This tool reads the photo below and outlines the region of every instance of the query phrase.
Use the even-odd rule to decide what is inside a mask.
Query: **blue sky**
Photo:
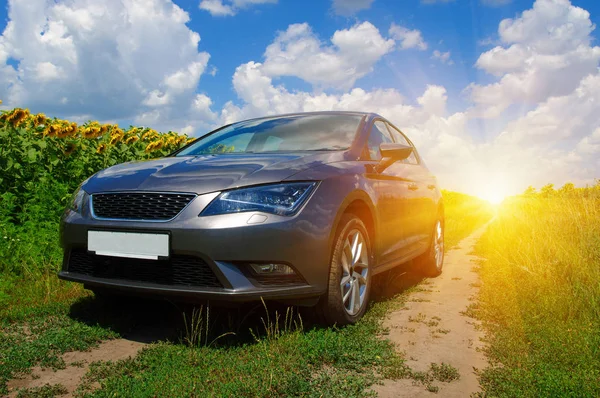
[[[379,112],[401,127],[418,145],[444,186],[476,193],[493,189],[514,192],[530,184],[539,186],[547,182],[593,183],[600,175],[600,121],[589,105],[600,96],[598,30],[600,2],[595,0],[313,0],[306,1],[270,0],[11,0],[0,8],[3,35],[0,39],[0,94],[5,109],[17,106],[81,122],[91,119],[182,131],[195,136],[226,122],[271,113],[324,109],[355,109]]]

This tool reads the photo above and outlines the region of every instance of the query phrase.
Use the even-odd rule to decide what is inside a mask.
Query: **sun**
[[[506,180],[502,178],[497,178],[489,182],[483,183],[478,190],[476,196],[489,202],[492,204],[497,205],[501,203],[507,196],[511,195],[511,191],[510,186]]]
[[[501,203],[508,195],[498,190],[489,190],[491,191],[484,192],[478,195],[480,198],[486,200],[492,204],[496,205]]]

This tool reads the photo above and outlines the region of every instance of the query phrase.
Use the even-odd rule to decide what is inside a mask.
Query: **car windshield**
[[[302,115],[267,118],[238,122],[199,139],[195,143],[181,151],[175,156],[184,156],[221,153],[256,153],[275,152],[345,150],[350,147],[355,137],[362,116],[347,114],[331,114],[329,115]]]

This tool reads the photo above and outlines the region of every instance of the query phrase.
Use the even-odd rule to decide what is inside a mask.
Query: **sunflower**
[[[58,124],[51,124],[47,125],[43,133],[44,137],[56,137],[61,131],[61,126]]]
[[[85,128],[84,127],[83,134],[84,138],[91,139],[96,138],[101,135],[101,129],[99,126],[93,125]]]
[[[112,125],[105,124],[101,126],[99,130],[101,130],[100,131],[99,135],[103,135],[108,132],[108,131],[111,126]]]
[[[149,140],[157,138],[159,135],[156,131],[152,129],[148,129],[142,136],[142,140]]]
[[[47,124],[47,120],[46,116],[42,113],[37,113],[33,118],[33,126],[36,127],[40,126],[41,125],[45,125]]]
[[[7,115],[6,120],[6,121],[11,123],[13,126],[18,127],[22,122],[28,118],[30,114],[28,109],[15,108],[11,114]]]
[[[166,145],[169,146],[174,145],[178,142],[177,141],[176,137],[172,136],[170,136],[166,141]]]
[[[78,131],[78,126],[76,122],[71,122],[70,127],[69,136],[72,137],[76,136]]]
[[[164,143],[161,139],[160,139],[150,143],[146,148],[146,153],[152,152],[158,150],[159,150],[163,147]]]
[[[194,141],[196,139],[194,138],[190,138],[186,140],[186,144],[188,144]]]
[[[134,143],[139,140],[139,139],[140,138],[135,135],[129,137],[125,140],[125,144],[128,145],[130,145]]]
[[[179,145],[183,143],[187,140],[187,137],[183,135],[182,135],[178,137],[177,138],[177,145]]]
[[[60,127],[56,135],[59,138],[65,138],[73,136],[77,133],[77,124],[74,122],[70,123],[67,121],[62,120],[58,122]]]
[[[123,135],[119,134],[111,134],[111,138],[109,143],[111,146],[116,144],[121,141],[121,140],[123,137]]]
[[[106,144],[100,144],[97,148],[96,153],[99,154],[104,153],[107,148]]]

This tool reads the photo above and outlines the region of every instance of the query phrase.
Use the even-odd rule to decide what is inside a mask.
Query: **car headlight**
[[[69,206],[70,209],[78,213],[80,213],[84,203],[84,200],[87,194],[80,186],[75,192],[72,196]]]
[[[316,182],[293,182],[238,189],[222,193],[208,205],[200,215],[205,216],[232,213],[254,211],[260,211],[280,215],[288,216],[294,214],[308,198],[317,184]]]

